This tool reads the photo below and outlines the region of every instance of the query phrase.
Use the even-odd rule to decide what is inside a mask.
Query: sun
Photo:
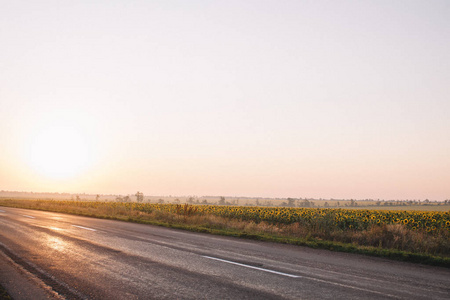
[[[74,126],[66,125],[55,125],[42,129],[33,135],[30,145],[29,152],[29,162],[31,167],[40,174],[53,179],[66,179],[80,174],[90,164],[90,150],[86,135],[82,131]]]

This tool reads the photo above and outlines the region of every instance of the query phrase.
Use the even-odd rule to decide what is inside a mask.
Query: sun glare
[[[31,144],[29,158],[30,164],[33,169],[42,175],[56,179],[64,179],[78,175],[88,166],[90,158],[88,144],[85,137],[80,130],[78,130],[72,126],[52,126],[37,133],[33,138]]]

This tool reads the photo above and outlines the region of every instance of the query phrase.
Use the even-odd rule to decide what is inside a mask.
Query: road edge
[[[0,283],[12,299],[33,299],[37,300],[46,299],[66,299],[57,293],[36,276],[17,263],[0,248]]]

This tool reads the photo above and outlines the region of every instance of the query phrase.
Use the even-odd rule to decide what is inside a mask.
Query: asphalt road
[[[450,270],[444,268],[392,261],[384,259],[285,245],[194,233],[146,225],[74,216],[64,214],[0,207],[0,282],[16,300],[27,299],[244,299],[450,299]]]

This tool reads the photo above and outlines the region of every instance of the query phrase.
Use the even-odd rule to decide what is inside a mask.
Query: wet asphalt
[[[75,216],[65,214],[0,207],[0,259],[5,267],[0,270],[0,283],[17,299],[32,299],[34,293],[41,298],[58,299],[450,299],[450,269],[400,262],[354,254],[334,252],[303,247],[224,237],[140,224]],[[24,280],[22,286],[16,283]],[[29,290],[20,293],[21,288]],[[14,275],[18,280],[11,280]]]

